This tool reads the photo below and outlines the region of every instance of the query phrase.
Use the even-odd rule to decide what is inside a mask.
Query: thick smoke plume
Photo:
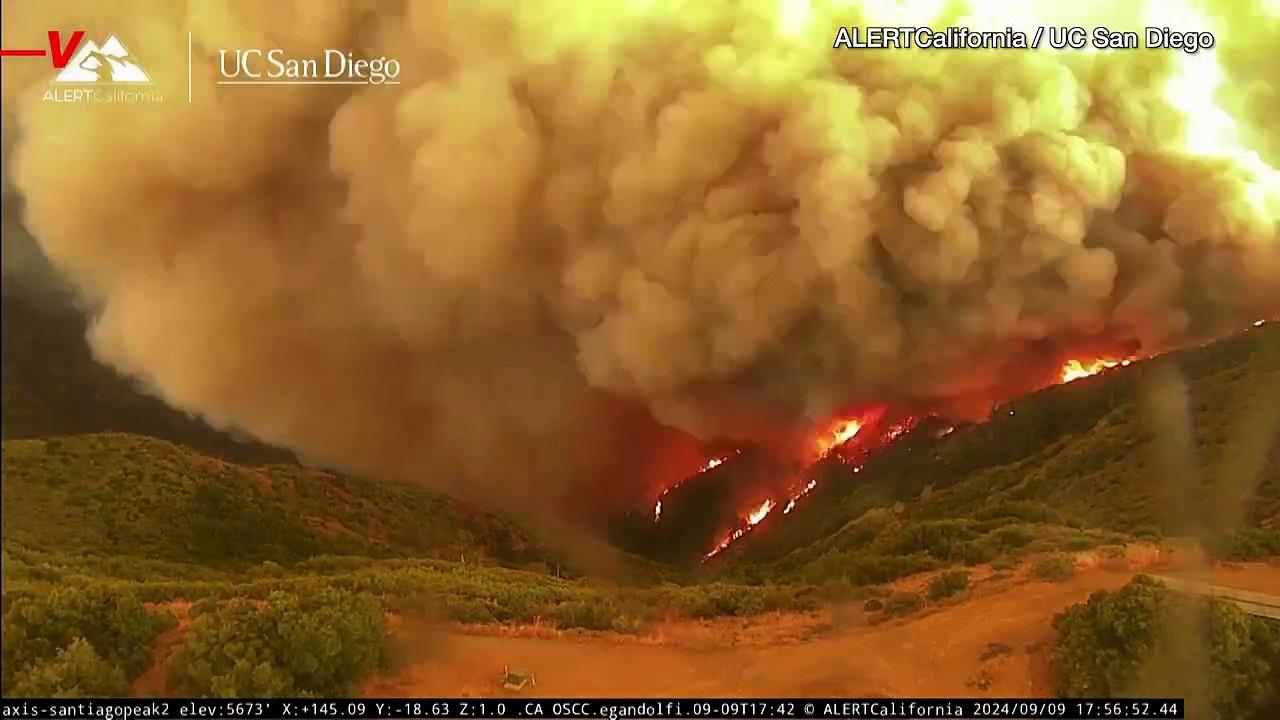
[[[879,402],[970,414],[1055,376],[1065,357],[1146,355],[1223,333],[1280,311],[1280,248],[1274,175],[1252,173],[1231,153],[1196,150],[1197,142],[1247,141],[1274,163],[1275,64],[1280,25],[1251,0],[1229,4],[1232,17],[1184,15],[1217,35],[1224,76],[1212,52],[832,51],[838,25],[903,22],[903,11],[864,14],[856,3],[735,0],[551,0],[46,3],[14,0],[4,4],[4,46],[31,46],[53,27],[119,35],[164,93],[163,103],[94,105],[43,102],[51,75],[47,63],[5,60],[5,107],[21,120],[12,171],[25,200],[25,224],[97,312],[90,340],[101,359],[155,387],[172,404],[348,470],[423,481],[508,503],[625,497],[665,464],[697,463],[695,439],[774,437],[847,406]],[[317,57],[327,48],[399,59],[401,84],[354,88],[216,86],[217,48],[283,48],[292,57]],[[1084,1],[1044,21],[1133,26],[1145,10],[1141,2],[1108,20]],[[938,2],[935,25],[967,22],[968,8]],[[187,30],[194,34],[194,104],[186,103]],[[1214,126],[1190,114],[1222,106]],[[1003,15],[975,12],[978,20],[1003,29]]]

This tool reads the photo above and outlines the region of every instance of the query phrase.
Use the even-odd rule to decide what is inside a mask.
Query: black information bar
[[[675,699],[540,699],[515,696],[497,698],[413,699],[274,699],[248,700],[173,699],[151,700],[45,699],[2,699],[3,718],[100,718],[104,720],[130,720],[136,718],[275,718],[303,720],[327,720],[341,718],[599,718],[614,720],[625,718],[968,718],[1013,719],[1048,718],[1074,719],[1097,718],[1184,718],[1184,700],[1171,698],[1083,699],[920,698],[908,699],[739,699],[721,698]]]

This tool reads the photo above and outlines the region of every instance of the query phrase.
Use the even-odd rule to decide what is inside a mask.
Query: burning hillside
[[[1065,361],[1060,378],[1039,392],[1011,400],[986,421],[953,423],[925,415],[902,415],[875,408],[815,426],[801,445],[812,448],[813,465],[789,470],[782,464],[767,465],[769,473],[761,474],[760,447],[729,455],[712,470],[679,479],[663,498],[665,508],[661,521],[647,517],[648,532],[618,537],[626,548],[647,556],[680,563],[719,558],[727,550],[746,543],[745,558],[759,562],[805,546],[834,532],[850,518],[832,523],[848,500],[867,489],[861,500],[888,497],[904,501],[918,496],[922,487],[944,478],[964,478],[976,469],[1013,464],[1048,447],[1064,436],[1083,436],[1101,418],[1134,401],[1132,395],[1151,365],[1144,363],[1125,374],[1111,374],[1138,364],[1134,360],[1102,360]],[[1220,377],[1223,367],[1237,367],[1256,355],[1262,368],[1274,366],[1276,334],[1247,332],[1211,346],[1173,353],[1195,378]],[[932,464],[937,457],[964,458],[958,463]],[[957,429],[960,445],[945,449]],[[1266,321],[1254,321],[1252,329],[1263,329]],[[886,486],[896,488],[888,496],[880,496]]]
[[[165,103],[44,103],[50,77],[38,63],[5,62],[3,87],[13,182],[22,195],[23,223],[91,310],[94,355],[190,413],[296,451],[309,461],[366,475],[427,482],[467,498],[597,523],[615,509],[645,504],[644,524],[666,531],[694,486],[735,482],[733,511],[709,521],[717,538],[791,512],[811,499],[814,463],[852,463],[913,417],[980,418],[997,402],[1125,360],[1209,340],[1280,312],[1280,138],[1272,121],[1279,95],[1269,74],[1280,23],[1259,0],[1196,6],[1190,0],[1054,3],[1010,3],[747,0],[587,2],[365,3],[294,0],[195,12],[193,3],[85,3],[4,3],[5,37],[28,39],[93,18],[87,35],[128,37]],[[854,25],[1102,25],[1121,30],[1151,24],[1214,32],[1218,46],[1197,52],[832,50],[836,28]],[[294,58],[338,47],[399,62],[398,85],[252,88],[218,85],[218,48],[260,46],[266,37]],[[155,27],[190,29],[192,102],[167,101],[187,94],[188,47]],[[706,466],[698,481],[656,496]]]
[[[748,505],[736,523],[701,556],[704,562],[715,557],[729,548],[781,507],[781,515],[788,515],[819,484],[813,467],[820,462],[832,459],[844,464],[855,474],[859,473],[867,460],[893,443],[928,418],[923,416],[895,416],[882,406],[857,413],[842,415],[809,431],[804,442],[812,451],[802,470],[789,482],[781,495],[772,495]],[[1057,383],[1065,384],[1093,376],[1114,368],[1127,367],[1133,363],[1133,359],[1113,360],[1109,359],[1073,360],[1064,362]],[[663,492],[655,504],[654,522],[660,522],[662,499],[668,495],[670,490]],[[727,458],[721,457],[709,461],[704,471],[721,466]],[[944,423],[936,432],[940,435],[948,434],[953,428]],[[686,480],[680,480],[671,489],[681,486]],[[1263,325],[1265,321],[1255,321],[1255,328]]]

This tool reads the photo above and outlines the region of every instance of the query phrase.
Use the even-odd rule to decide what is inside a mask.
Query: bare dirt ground
[[[1194,551],[1131,547],[1122,559],[1087,552],[1076,556],[1077,575],[1063,583],[1040,582],[1030,576],[1030,560],[1011,571],[996,572],[986,565],[972,569],[970,589],[963,598],[930,605],[915,616],[873,624],[860,603],[834,607],[817,613],[665,623],[643,636],[558,631],[552,627],[454,626],[392,618],[392,627],[407,652],[401,673],[367,682],[361,693],[368,696],[491,696],[502,693],[498,679],[505,664],[530,670],[537,684],[522,691],[523,696],[669,696],[1043,696],[1052,692],[1048,655],[1053,642],[1052,617],[1066,607],[1086,600],[1094,591],[1118,589],[1143,570],[1177,576],[1194,572],[1198,578],[1228,587],[1280,595],[1280,558],[1262,562],[1206,565]],[[153,697],[167,694],[167,676],[173,653],[189,629],[187,602],[167,605],[179,618],[179,625],[156,640],[152,668],[132,684],[133,696]],[[894,584],[894,589],[922,591],[932,574],[906,578]]]
[[[974,570],[974,585],[965,599],[933,606],[913,617],[872,625],[858,605],[810,616],[774,616],[758,620],[678,624],[661,627],[651,637],[627,638],[609,635],[561,634],[546,629],[450,630],[427,633],[419,647],[420,658],[399,675],[370,682],[363,692],[378,696],[491,696],[500,691],[498,679],[504,665],[529,669],[537,683],[522,692],[527,696],[969,696],[1044,696],[1051,692],[1048,656],[1053,641],[1052,616],[1099,590],[1118,589],[1143,569],[1176,574],[1187,568],[1201,568],[1198,558],[1187,552],[1162,553],[1148,548],[1134,548],[1125,559],[1104,559],[1087,553],[1078,557],[1076,577],[1060,584],[1032,580],[1025,564],[1013,572],[996,573],[985,567]],[[1240,563],[1210,568],[1213,583],[1280,595],[1280,564]],[[928,576],[917,576],[898,583],[901,588],[922,588]]]
[[[174,653],[186,638],[190,625],[190,603],[182,602],[161,605],[175,616],[177,622],[174,627],[159,636],[152,645],[152,666],[130,684],[130,694],[136,697],[160,697],[168,694],[168,677]]]

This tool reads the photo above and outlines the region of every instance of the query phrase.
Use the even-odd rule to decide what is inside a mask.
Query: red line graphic
[[[31,50],[0,50],[0,56],[29,57],[36,57],[45,56],[49,51],[42,49]]]

